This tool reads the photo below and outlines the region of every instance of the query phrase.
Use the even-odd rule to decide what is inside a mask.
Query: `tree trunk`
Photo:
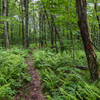
[[[26,27],[25,32],[25,48],[28,48],[29,46],[29,39],[28,26],[28,19],[29,21],[28,12],[28,5],[29,1],[28,0],[24,0],[25,6],[25,29]]]
[[[42,10],[40,8],[39,17],[39,31],[40,29],[39,34],[39,43],[40,47],[43,47],[43,40],[42,39],[43,29],[42,24],[43,26],[42,19]]]
[[[22,20],[22,43],[24,48],[25,44],[25,42],[24,44],[25,40],[24,36],[25,38],[24,33],[24,17]]]
[[[23,48],[25,46],[25,42],[24,29],[24,14],[23,3],[24,3],[23,0],[21,0],[21,6],[22,16],[21,21],[22,19],[22,42]]]
[[[10,39],[11,37],[11,43],[13,46],[13,39],[14,41],[13,36],[13,24],[10,24],[10,29],[11,33],[9,34],[11,34]]]
[[[41,16],[42,14],[41,19],[41,32],[42,30],[41,34],[42,32],[41,37],[41,45],[43,48],[44,44],[44,27],[43,29],[44,25],[44,15],[42,9],[41,11],[42,12]]]
[[[97,33],[97,46],[100,46],[100,16],[97,14],[99,13],[98,10],[98,4],[97,6],[98,0],[95,0],[94,3],[94,8],[96,13],[96,17],[98,22],[98,27],[99,31]]]
[[[58,31],[58,26],[55,24],[54,15],[51,15],[51,17],[55,30],[56,33],[58,37],[59,42],[60,42],[61,49],[62,53],[64,51],[64,47],[63,42],[60,36],[59,29]]]
[[[94,49],[92,41],[89,27],[88,22],[87,12],[86,5],[86,0],[76,0],[76,4],[78,16],[79,23],[78,21],[79,25],[79,29],[80,28],[81,35],[83,42],[86,55],[87,58],[89,71],[90,71],[91,79],[92,82],[98,79],[98,74],[97,73],[98,69],[98,65],[95,52]]]
[[[53,26],[52,27],[53,23],[50,23],[49,18],[47,11],[45,10],[45,14],[47,18],[48,24],[49,25],[50,33],[51,33],[51,44],[52,45],[51,48],[53,48],[54,47],[54,34],[53,34]],[[45,8],[44,8],[45,9]]]
[[[8,22],[6,21],[4,21],[4,38],[5,48],[8,49],[9,47],[8,32]],[[8,0],[3,0],[3,15],[6,19],[8,15],[7,4],[8,6]]]
[[[95,0],[94,3],[94,7],[96,14],[97,19],[99,27],[99,32],[100,30],[100,16],[96,13],[98,13],[97,6],[98,1],[97,3],[98,0]]]

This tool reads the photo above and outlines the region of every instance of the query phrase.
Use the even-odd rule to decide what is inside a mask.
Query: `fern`
[[[61,53],[55,54],[56,53],[49,49],[45,49],[47,50],[39,50],[37,51],[33,54],[34,58],[35,65],[39,70],[40,74],[42,78],[42,84],[44,92],[47,95],[48,99],[49,100],[95,100],[100,99],[100,91],[99,82],[97,82],[94,84],[90,84],[88,80],[89,72],[87,71],[81,71],[78,69],[76,69],[72,66],[76,64],[85,66],[87,65],[86,60],[85,54],[81,51],[80,51],[75,54],[78,54],[77,57],[76,61],[75,59],[75,64],[73,64],[73,60],[69,54],[65,52],[62,55]]]

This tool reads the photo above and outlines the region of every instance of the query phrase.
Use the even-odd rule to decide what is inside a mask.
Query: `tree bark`
[[[28,12],[28,5],[29,1],[28,0],[24,0],[25,6],[25,29],[26,27],[25,32],[25,48],[28,48],[29,46],[29,38],[28,25],[28,19],[29,21]]]
[[[25,35],[24,30],[24,14],[23,3],[24,3],[23,0],[21,0],[21,6],[22,16],[21,21],[22,19],[22,44],[24,48],[25,44],[25,36],[24,33]]]
[[[5,48],[8,49],[9,47],[8,32],[8,22],[6,21],[4,21],[4,38]],[[3,0],[3,15],[6,19],[8,15],[7,5],[8,7],[8,0]]]
[[[89,27],[88,22],[87,11],[86,4],[87,6],[86,1],[87,0],[76,0],[76,5],[78,16],[78,18],[79,22],[78,20],[81,35],[83,42],[86,55],[87,58],[89,71],[90,71],[91,81],[94,81],[98,79],[98,72],[97,74],[98,68],[98,64],[96,56],[93,45],[91,44],[93,44],[92,41]]]

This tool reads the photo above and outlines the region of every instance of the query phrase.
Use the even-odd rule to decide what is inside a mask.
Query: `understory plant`
[[[2,49],[1,51],[0,49],[0,100],[9,100],[7,99],[3,99],[6,98],[10,98],[10,100],[11,100],[12,97],[16,94],[18,89],[21,87],[24,82],[27,82],[31,80],[31,78],[28,73],[27,68],[27,64],[26,66],[25,61],[22,53],[21,50],[15,49],[7,50],[7,51]]]
[[[75,68],[76,65],[87,66],[86,59],[85,55],[83,51],[76,52],[77,56],[74,62],[73,63],[73,59],[70,54],[69,56],[70,53],[66,52],[57,54],[51,50],[47,49],[43,49],[45,50],[39,50],[33,53],[35,66],[39,69],[39,72],[41,76],[42,80],[42,85],[44,93],[47,95],[48,100],[99,100],[100,98],[100,92],[99,82],[97,82],[93,84],[89,81],[89,74],[88,70],[82,70]]]

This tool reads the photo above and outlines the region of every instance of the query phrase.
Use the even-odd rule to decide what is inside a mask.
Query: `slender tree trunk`
[[[46,10],[45,11],[45,12],[47,19],[50,31],[51,35],[51,43],[52,47],[50,48],[53,48],[55,44],[56,53],[57,51],[58,53],[58,50],[56,42],[56,33],[54,37],[54,31],[53,22],[50,23],[49,18],[49,17]],[[55,40],[54,42],[54,38],[55,36]],[[44,9],[45,9],[45,8],[44,7]]]
[[[24,30],[24,18],[22,18],[22,40],[23,48],[25,45],[25,41]]]
[[[5,48],[8,49],[9,47],[8,32],[8,22],[6,21],[4,21],[4,38],[5,42],[4,40],[5,46]],[[8,0],[3,0],[3,15],[6,19],[8,15],[7,5],[8,7]]]
[[[98,14],[98,4],[97,6],[98,0],[95,0],[94,3],[94,7],[96,14],[96,19],[97,17],[99,31],[97,33],[97,45],[100,46],[100,16]]]
[[[72,43],[72,52],[73,64],[75,60],[75,56],[74,45],[74,40],[72,32],[72,28],[70,31],[70,32]]]
[[[52,49],[54,46],[54,31],[53,33],[54,27],[52,26],[53,24],[52,22],[51,24],[51,39]]]
[[[89,27],[88,22],[87,11],[86,4],[86,0],[76,0],[76,4],[78,16],[79,23],[78,21],[79,25],[80,31],[83,42],[86,55],[88,63],[88,67],[90,72],[92,82],[93,81],[94,81],[98,79],[98,73],[97,75],[98,69],[98,65],[95,52],[94,49],[92,41]]]
[[[51,45],[53,46],[51,48],[53,48],[54,47],[54,34],[53,34],[53,26],[52,27],[53,23],[50,24],[49,17],[46,10],[45,10],[45,14],[47,18],[48,24],[49,25],[50,33],[51,33]],[[45,8],[44,8],[45,9]]]
[[[43,27],[44,39],[44,46],[46,47],[47,46],[46,35],[46,24],[47,26],[46,20],[46,16],[44,12],[43,17]]]
[[[29,38],[28,25],[28,19],[29,21],[28,12],[28,6],[29,0],[24,0],[25,6],[25,48],[28,48],[29,46]]]
[[[42,30],[41,34],[42,32],[41,37],[41,45],[43,48],[44,44],[44,15],[42,10],[41,9],[42,13],[41,16],[42,14],[41,19],[41,29],[42,27],[41,32]]]
[[[11,33],[10,32],[11,36],[11,38],[10,36],[11,40],[11,44],[13,45],[13,25],[10,25],[10,29]]]
[[[33,43],[37,43],[35,42],[37,41],[35,35],[36,37],[36,25],[35,16],[33,16],[33,21],[34,25],[33,30],[34,28],[33,35]]]
[[[36,24],[35,15],[34,11],[35,13],[35,3],[33,6],[33,22],[34,26],[33,29],[34,27],[33,36],[33,43],[37,43],[36,40],[36,36],[35,38],[36,34]]]
[[[51,20],[52,18],[53,25],[55,29],[55,31],[58,37],[58,39],[60,43],[62,53],[64,51],[64,47],[63,42],[60,35],[58,28],[59,27],[55,24],[54,15],[51,15]]]
[[[39,15],[39,31],[40,29],[39,38],[39,43],[40,47],[43,47],[43,42],[42,37],[43,31],[42,24],[43,26],[42,19],[42,10],[40,10]]]
[[[57,46],[56,40],[57,40],[56,37],[57,35],[55,31],[55,48],[56,48],[56,53],[58,53],[58,47]],[[52,26],[53,27],[53,26]],[[54,29],[54,28],[53,29]]]
[[[0,17],[1,19],[2,11],[2,0],[0,0]]]
[[[98,13],[97,6],[97,1],[99,0],[95,0],[94,3],[94,7],[96,14],[97,19],[99,27],[99,32],[100,30],[100,16],[96,13]]]
[[[25,36],[24,33],[25,35],[24,30],[24,14],[23,3],[24,3],[23,0],[21,0],[21,6],[22,18],[21,17],[22,23],[22,44],[24,48],[25,44]]]
[[[39,47],[41,47],[41,10],[39,13]]]

